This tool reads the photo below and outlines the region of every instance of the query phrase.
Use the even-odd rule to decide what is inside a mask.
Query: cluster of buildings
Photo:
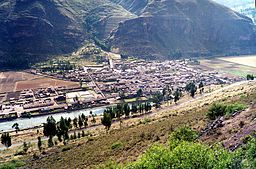
[[[69,70],[60,74],[48,72],[48,75],[60,78],[66,80],[83,82],[90,89],[102,97],[108,99],[118,99],[121,94],[128,98],[134,97],[139,89],[143,90],[144,96],[149,96],[157,91],[161,91],[164,87],[184,89],[187,84],[191,82],[198,84],[202,81],[205,86],[213,84],[226,84],[241,80],[240,78],[228,76],[215,71],[204,68],[196,61],[187,59],[183,60],[165,61],[156,61],[134,60],[115,60],[109,59],[109,62],[104,64],[101,66],[89,66],[82,69]]]
[[[0,104],[0,119],[16,117],[24,117],[40,115],[48,113],[55,113],[69,110],[85,108],[103,105],[116,102],[122,97],[129,99],[136,97],[138,90],[142,91],[144,97],[149,98],[157,91],[161,91],[167,87],[173,89],[180,88],[182,91],[188,83],[193,82],[197,85],[202,82],[205,86],[215,84],[227,84],[242,80],[239,78],[233,77],[218,73],[218,72],[204,68],[197,62],[192,60],[158,61],[132,60],[114,60],[110,59],[108,62],[100,66],[90,66],[78,69],[68,70],[60,73],[56,72],[43,72],[39,69],[32,72],[33,73],[46,75],[50,77],[58,78],[64,80],[80,82],[80,87],[74,88],[59,87],[55,88],[51,87],[45,88],[27,90],[7,93],[5,98]]]
[[[0,120],[9,120],[14,119],[19,117],[23,117],[28,118],[34,116],[39,116],[48,114],[64,112],[70,110],[74,109],[77,105],[83,104],[85,106],[82,108],[86,108],[85,104],[89,106],[97,106],[101,105],[104,100],[102,97],[98,97],[94,92],[90,91],[86,91],[80,87],[61,87],[53,87],[34,89],[13,92],[3,93],[1,95],[5,95],[0,102]]]

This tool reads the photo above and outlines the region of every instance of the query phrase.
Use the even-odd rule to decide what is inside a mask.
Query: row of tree
[[[133,114],[138,114],[149,113],[147,112],[151,111],[152,107],[149,101],[144,103],[133,103],[130,105],[127,103],[118,104],[115,106],[111,107],[107,107],[104,111],[103,116],[101,120],[102,123],[106,128],[108,130],[110,129],[112,122],[112,120],[116,118],[119,122],[120,120],[120,127],[122,123],[122,118],[123,116],[127,118],[128,117],[129,117]]]
[[[71,118],[65,118],[61,117],[60,121],[58,122],[51,116],[48,117],[46,123],[44,123],[43,130],[44,135],[48,137],[49,137],[48,142],[48,146],[51,147],[54,145],[53,142],[53,137],[56,135],[59,141],[59,142],[63,142],[65,145],[69,139],[69,137],[68,133],[70,130],[71,129],[75,129],[85,127],[89,126],[88,125],[88,117],[87,117],[83,114],[80,116],[79,114],[78,119],[76,116],[72,121]],[[96,122],[95,115],[92,114],[92,112],[89,113],[92,115],[92,119],[91,122],[95,124]]]

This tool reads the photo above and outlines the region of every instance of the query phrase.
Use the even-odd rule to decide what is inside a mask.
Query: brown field
[[[19,91],[22,90],[29,89],[44,88],[53,86],[54,87],[60,86],[73,87],[78,86],[79,84],[75,82],[72,82],[54,79],[42,76],[30,74],[31,73],[21,72],[1,72],[0,75],[0,93],[7,92]]]

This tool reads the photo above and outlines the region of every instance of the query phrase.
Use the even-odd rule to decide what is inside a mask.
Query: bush
[[[216,104],[217,103],[213,104],[210,108],[208,114],[207,112],[207,117],[212,120],[216,119],[217,117],[222,116],[225,114],[225,110],[226,106],[223,104],[218,104],[220,103]]]
[[[233,160],[235,156],[222,148],[211,148],[208,146],[198,143],[182,141],[174,149],[170,149],[162,145],[155,145],[148,150],[138,161],[127,166],[127,168],[131,169],[148,168],[152,169],[163,168],[168,168],[191,169],[215,169],[228,168],[232,166]]]
[[[251,138],[247,145],[238,149],[234,152],[230,152],[219,145],[211,146],[205,145],[194,141],[198,133],[186,127],[183,127],[173,132],[170,137],[171,141],[175,140],[177,143],[175,147],[170,147],[160,144],[155,144],[150,148],[135,162],[129,163],[125,166],[121,166],[116,163],[112,162],[100,166],[99,168],[112,169],[243,169],[256,168],[256,138],[251,137]]]
[[[198,132],[187,127],[182,127],[178,129],[173,132],[170,136],[169,142],[170,142],[171,147],[175,147],[179,142],[184,141],[192,142],[196,140],[197,139],[199,135]]]
[[[122,142],[118,141],[116,142],[115,142],[111,145],[111,149],[114,150],[122,148],[123,145]]]
[[[244,161],[243,159],[243,164],[244,168],[256,168],[256,138],[252,138],[248,143],[246,147],[246,152],[245,150],[244,156],[246,157]]]
[[[0,165],[0,169],[13,169],[24,166],[26,164],[22,161],[18,160],[13,160],[7,163],[3,164]]]
[[[235,112],[244,110],[247,106],[243,104],[239,103],[227,104],[227,105],[219,103],[214,103],[210,108],[207,114],[207,117],[212,120],[215,120],[217,117],[224,116],[224,115],[229,116],[235,113]]]
[[[247,106],[243,104],[239,103],[233,103],[235,104],[230,104],[226,106],[225,113],[226,116],[229,116],[238,111],[240,111],[245,110]]]

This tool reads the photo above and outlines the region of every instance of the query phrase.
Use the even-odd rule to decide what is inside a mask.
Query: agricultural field
[[[29,73],[23,72],[1,72],[0,75],[0,93],[8,92],[12,92],[17,91],[29,89],[44,88],[50,87],[50,86],[54,87],[63,86],[70,87],[74,87],[79,86],[79,84],[74,82],[70,82],[61,80],[54,79],[46,77],[35,75]]]
[[[204,59],[200,60],[200,64],[201,66],[216,70],[216,71],[228,74],[232,76],[242,77],[246,77],[247,74],[255,74],[256,70],[256,56],[245,56],[241,57],[230,57],[220,58],[208,59]]]
[[[256,68],[256,55],[252,55],[254,56],[248,56],[234,57],[230,57],[218,58],[221,60],[225,61],[239,64],[252,67]]]

